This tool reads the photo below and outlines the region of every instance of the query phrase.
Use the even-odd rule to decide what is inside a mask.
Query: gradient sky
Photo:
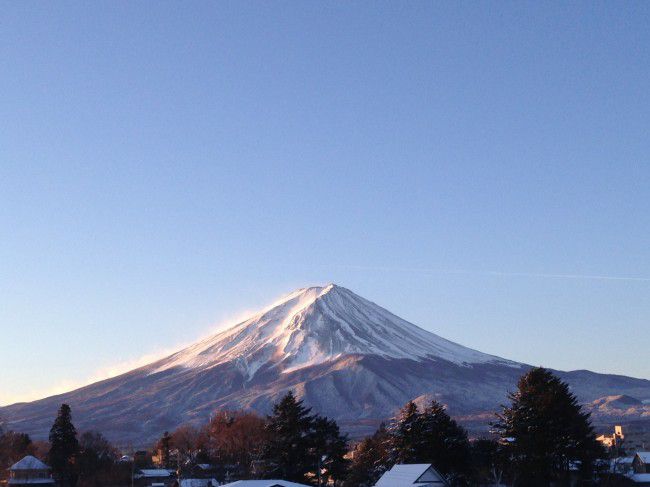
[[[563,369],[588,369],[650,377],[650,2],[237,2],[1,2],[0,15],[0,404],[43,396],[128,367],[193,340],[295,288],[332,281],[349,288],[417,324],[459,343],[515,360]]]

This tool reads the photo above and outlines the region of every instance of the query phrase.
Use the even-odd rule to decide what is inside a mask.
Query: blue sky
[[[516,360],[564,369],[588,368],[649,378],[650,266],[650,4],[642,2],[233,2],[3,2],[0,17],[0,321],[4,370],[0,376],[0,403],[41,396],[123,369],[195,339],[297,287],[333,281],[347,287],[423,327],[465,345]]]

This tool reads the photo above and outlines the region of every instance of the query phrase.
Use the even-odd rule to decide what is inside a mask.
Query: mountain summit
[[[368,433],[410,399],[424,401],[434,398],[446,404],[450,413],[478,426],[487,426],[486,415],[496,410],[529,366],[480,352],[449,341],[400,318],[381,307],[340,286],[331,285],[299,289],[240,323],[165,358],[127,373],[57,396],[33,402],[0,408],[0,417],[6,418],[13,429],[29,433],[37,438],[45,437],[58,406],[64,402],[72,406],[78,428],[100,430],[113,440],[145,443],[184,423],[203,424],[216,409],[248,409],[265,415],[282,395],[291,390],[319,413],[336,419],[344,429],[354,434]],[[643,400],[650,399],[650,381],[578,371],[558,372],[582,401],[590,403],[600,397],[625,394]]]
[[[234,363],[249,381],[262,367],[275,367],[283,373],[332,361],[346,355],[373,355],[384,358],[421,360],[438,358],[461,365],[493,363],[515,366],[519,364],[463,347],[413,325],[375,304],[340,286],[330,284],[324,287],[311,287],[297,290],[246,320],[229,329],[179,352],[156,364],[155,372],[177,367],[204,369],[228,362]]]

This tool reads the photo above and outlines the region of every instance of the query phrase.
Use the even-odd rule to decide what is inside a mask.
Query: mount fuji
[[[123,374],[61,395],[0,408],[0,414],[14,430],[30,433],[37,438],[45,437],[58,407],[63,402],[71,404],[77,429],[97,429],[115,441],[145,443],[184,423],[203,424],[216,409],[243,409],[265,414],[282,395],[291,389],[317,412],[336,419],[344,430],[358,436],[369,432],[409,400],[426,401],[434,398],[446,404],[450,413],[471,427],[485,427],[518,379],[530,366],[477,351],[452,342],[408,322],[345,288],[331,284],[297,290],[241,323],[158,361]],[[587,404],[598,404],[598,398],[623,394],[643,401],[650,399],[650,381],[583,371],[558,372],[569,383],[580,400]],[[606,415],[599,419],[605,422],[616,420]]]

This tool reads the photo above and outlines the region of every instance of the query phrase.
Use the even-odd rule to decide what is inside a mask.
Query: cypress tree
[[[71,409],[67,404],[62,404],[58,412],[58,414],[50,430],[49,439],[51,447],[49,452],[48,459],[54,477],[57,481],[60,487],[72,487],[76,486],[77,476],[75,465],[75,457],[79,450],[79,444],[77,438],[77,432],[72,422]]]

